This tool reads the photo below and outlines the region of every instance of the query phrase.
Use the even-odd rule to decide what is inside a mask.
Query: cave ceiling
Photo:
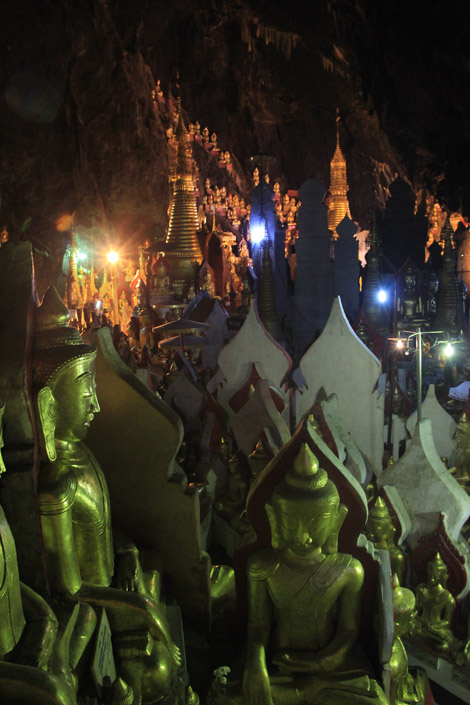
[[[11,238],[27,237],[48,262],[47,273],[52,280],[58,273],[72,213],[77,230],[104,244],[163,236],[167,225],[169,188],[166,132],[172,120],[168,99],[180,97],[185,118],[217,133],[219,145],[231,152],[234,169],[231,186],[246,196],[250,185],[250,157],[262,154],[271,156],[270,175],[286,188],[297,189],[309,176],[329,185],[329,161],[334,150],[336,107],[341,111],[340,140],[347,162],[352,216],[366,228],[375,210],[384,207],[390,184],[398,175],[411,186],[416,196],[425,193],[436,195],[444,206],[470,217],[469,140],[469,15],[466,2],[404,2],[396,0],[293,0],[289,2],[177,0],[173,2],[110,0],[3,0],[0,12],[0,78],[3,92],[0,114],[0,226],[6,226]],[[200,178],[219,179],[212,166],[201,155]],[[158,79],[166,101],[155,107],[151,93]]]

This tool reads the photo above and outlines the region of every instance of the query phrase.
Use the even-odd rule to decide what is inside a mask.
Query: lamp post
[[[107,254],[107,259],[111,266],[112,296],[113,294],[113,313],[114,325],[118,324],[119,320],[119,314],[117,294],[116,277],[116,265],[119,259],[118,252],[112,251]]]
[[[422,372],[423,368],[422,355],[422,332],[421,327],[418,327],[417,331],[402,331],[408,334],[408,343],[411,338],[416,337],[416,363],[417,385],[417,420],[420,421],[422,417]],[[458,341],[439,340],[434,343],[433,347],[442,343],[447,343],[446,350],[446,355],[450,356],[453,350],[452,343]],[[436,331],[425,331],[425,335],[440,335],[445,332],[441,330]],[[404,347],[403,342],[400,338],[398,338],[396,347],[400,349]]]

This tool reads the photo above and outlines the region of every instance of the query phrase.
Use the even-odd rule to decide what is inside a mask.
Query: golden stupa
[[[176,166],[168,234],[166,239],[168,246],[167,258],[171,267],[173,285],[188,285],[194,282],[196,266],[201,264],[203,257],[199,244],[197,234],[199,224],[196,199],[191,160],[188,154],[189,148],[189,137],[180,110],[175,134],[176,144]]]
[[[346,161],[341,149],[339,141],[339,123],[340,119],[339,112],[337,112],[336,125],[336,148],[332,159],[330,163],[330,199],[328,209],[328,226],[330,231],[332,231],[334,239],[339,238],[336,228],[345,216],[351,217],[347,195],[349,188],[347,181]]]

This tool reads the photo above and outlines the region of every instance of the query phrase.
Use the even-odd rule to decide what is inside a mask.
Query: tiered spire
[[[328,227],[333,233],[335,239],[339,238],[336,228],[345,216],[351,217],[347,195],[349,188],[347,181],[346,161],[340,147],[339,136],[339,121],[340,123],[339,109],[337,109],[336,126],[336,148],[332,159],[330,163],[330,186],[329,190],[331,195],[328,211]]]
[[[196,198],[191,163],[188,153],[189,149],[189,138],[180,109],[177,120],[178,120],[175,134],[177,151],[176,156],[176,169],[170,219],[167,240],[169,247],[168,258],[173,266],[172,277],[174,281],[183,280],[187,282],[194,280],[194,269],[196,261],[199,266],[203,260],[197,236],[197,231],[199,227]]]

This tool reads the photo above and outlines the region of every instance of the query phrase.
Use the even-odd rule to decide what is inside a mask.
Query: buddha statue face
[[[320,553],[323,546],[333,537],[337,537],[341,518],[338,492],[335,485],[329,480],[326,471],[320,468],[318,460],[307,444],[303,444],[292,465],[287,472],[283,480],[273,491],[271,503],[266,505],[266,511],[270,522],[273,547],[289,554],[292,558],[303,559],[313,558]]]
[[[92,357],[76,359],[62,367],[56,375],[50,380],[49,384],[40,390],[37,397],[37,404],[40,423],[43,433],[46,455],[50,461],[54,461],[56,457],[55,441],[73,443],[83,440],[95,415],[100,409],[96,393],[96,388],[94,374],[95,361]]]
[[[93,359],[85,363],[81,361],[61,371],[58,379],[53,389],[54,404],[52,413],[56,413],[55,436],[60,441],[76,442],[84,439],[94,415],[100,411],[99,403],[97,397],[95,379],[95,363]]]
[[[447,568],[441,557],[439,553],[437,553],[433,560],[428,563],[426,569],[427,577],[427,581],[429,585],[433,586],[440,585],[445,588],[447,583],[448,575]]]
[[[276,537],[279,548],[288,552],[300,558],[307,558],[318,552],[326,542],[336,526],[339,502],[332,503],[316,502],[309,499],[302,499],[297,496],[290,496],[284,495],[278,495],[273,498],[272,509],[270,520],[273,538]],[[273,532],[273,522],[276,524]],[[267,507],[269,517],[270,513]]]

